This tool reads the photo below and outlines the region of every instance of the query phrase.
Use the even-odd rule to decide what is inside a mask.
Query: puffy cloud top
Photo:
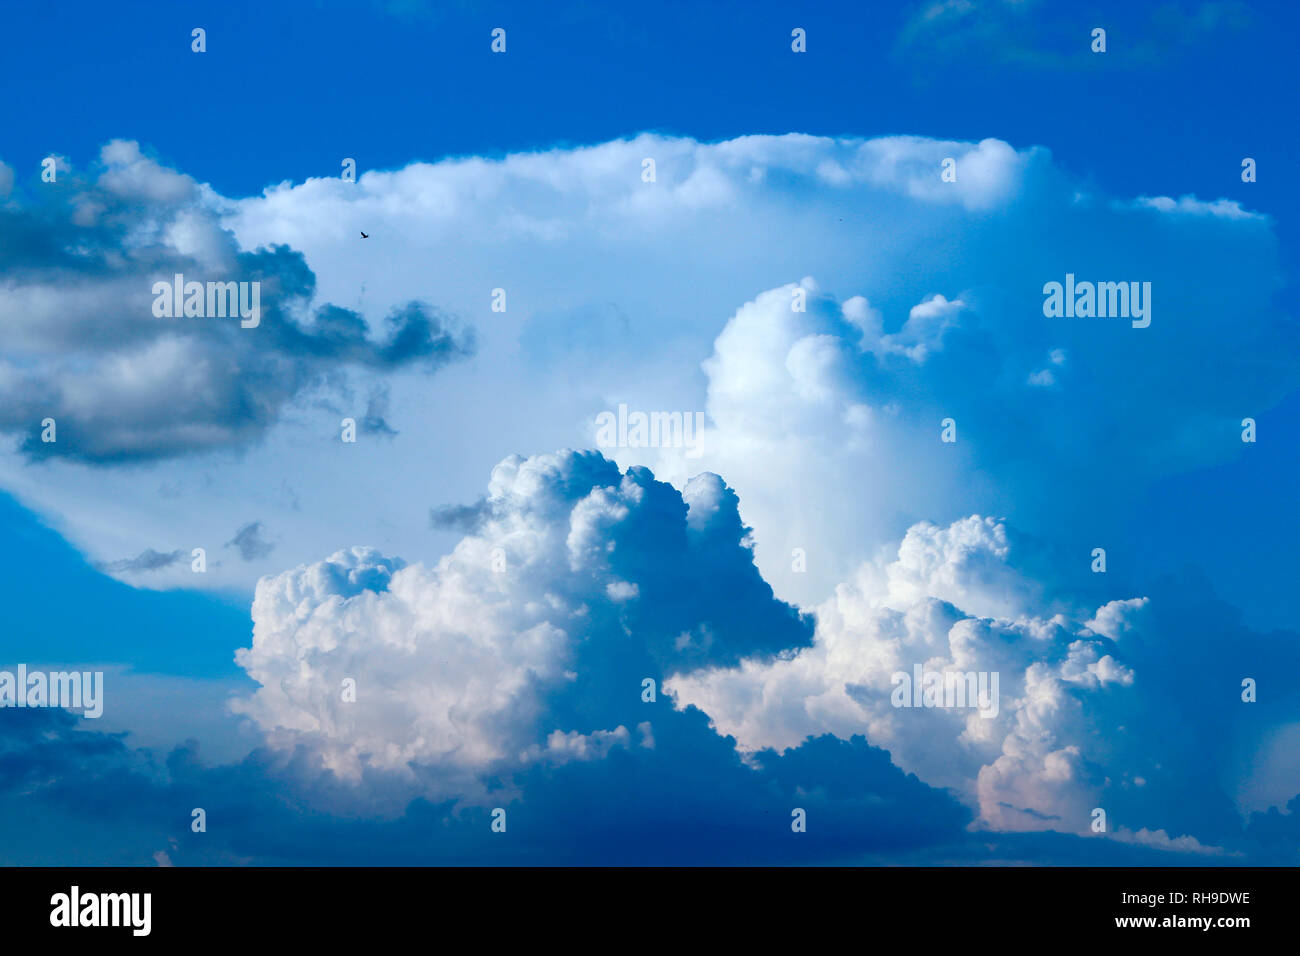
[[[863,731],[869,741],[888,750],[899,766],[933,785],[952,788],[978,807],[982,824],[997,829],[1051,829],[1085,833],[1103,782],[1093,769],[1103,756],[1088,745],[1095,733],[1111,730],[1109,708],[1099,693],[1132,685],[1135,673],[1117,660],[1114,645],[1083,623],[1086,614],[1047,612],[1039,584],[1024,573],[1004,524],[972,515],[945,528],[923,523],[908,530],[893,559],[866,563],[819,608],[813,646],[766,663],[747,659],[734,667],[713,667],[674,677],[666,686],[680,706],[694,705],[707,713],[719,733],[733,736],[744,750],[793,748],[824,732],[846,738]],[[912,680],[918,666],[925,672],[984,675],[988,706],[913,707],[910,691],[900,699],[898,673]],[[1119,621],[1128,606],[1113,602],[1103,611]]]
[[[733,494],[715,475],[700,475],[681,494],[639,467],[623,473],[597,453],[567,452],[506,460],[494,468],[475,530],[434,566],[406,565],[362,547],[260,581],[253,606],[253,647],[239,651],[238,661],[263,687],[239,706],[284,747],[306,746],[338,775],[357,782],[368,774],[428,793],[474,795],[480,776],[549,759],[590,759],[629,742],[644,677],[656,680],[703,661],[728,663],[805,644],[809,628],[795,611],[776,601],[754,567]]]

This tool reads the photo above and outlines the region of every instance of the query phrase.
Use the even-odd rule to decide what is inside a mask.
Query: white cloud
[[[969,144],[910,136],[897,136],[871,140],[861,146],[857,158],[856,171],[870,182],[904,190],[910,197],[936,203],[958,203],[970,211],[991,209],[1014,199],[1023,180],[1026,164],[1035,160],[1034,151],[1020,153],[1001,140],[985,139],[973,147]],[[944,159],[955,159],[956,181],[944,182],[938,174]]]
[[[1149,208],[1168,214],[1195,216],[1209,216],[1232,220],[1260,220],[1268,218],[1262,214],[1244,209],[1238,200],[1220,199],[1212,201],[1204,201],[1190,195],[1185,195],[1176,200],[1167,196],[1151,197],[1140,197],[1132,202],[1136,208]]]
[[[371,550],[357,548],[259,582],[253,609],[253,647],[240,651],[236,659],[262,687],[251,700],[238,704],[237,710],[254,718],[276,744],[306,742],[317,750],[325,766],[352,782],[360,781],[364,767],[409,778],[412,763],[437,769],[435,792],[465,790],[476,774],[495,764],[513,760],[531,744],[546,687],[570,680],[571,628],[583,610],[551,593],[535,574],[493,572],[489,542],[515,543],[514,556],[530,572],[535,551],[556,543],[544,540],[553,528],[526,526],[494,529],[491,539],[469,538],[434,568],[402,567]],[[345,701],[344,680],[355,681],[356,701]]]
[[[1112,640],[1120,640],[1122,634],[1133,626],[1133,621],[1148,602],[1146,598],[1112,601],[1098,609],[1096,615],[1084,625],[1094,632]]]
[[[1147,828],[1141,828],[1135,831],[1121,828],[1114,833],[1113,838],[1120,841],[1166,850],[1214,856],[1223,855],[1226,851],[1221,847],[1204,845],[1193,836],[1185,835],[1171,838],[1164,829],[1151,830]]]
[[[993,829],[1087,832],[1102,782],[1088,766],[1104,759],[1091,742],[1111,719],[1102,692],[1132,686],[1135,677],[1082,625],[1084,614],[1047,611],[1037,582],[1023,574],[1002,523],[973,516],[943,528],[921,523],[907,532],[893,559],[866,563],[818,609],[814,645],[772,662],[745,660],[735,667],[707,669],[677,676],[664,685],[679,707],[695,705],[706,713],[719,733],[735,736],[742,750],[795,748],[808,737],[828,732],[845,739],[859,733],[889,752],[897,765],[932,785],[952,788],[978,810],[980,823]],[[895,673],[911,674],[918,664],[926,671],[998,673],[1000,704],[996,716],[981,716],[977,709],[896,707],[893,702]]]
[[[592,720],[619,710],[618,700],[636,708],[643,674],[670,673],[700,660],[736,660],[740,654],[797,644],[803,628],[759,580],[736,513],[736,499],[715,476],[701,475],[681,494],[642,470],[624,474],[597,453],[562,453],[504,460],[493,470],[476,529],[434,565],[407,564],[359,546],[259,581],[253,608],[253,642],[236,659],[261,686],[251,697],[234,702],[236,711],[252,718],[277,749],[307,748],[325,767],[352,784],[383,780],[385,792],[475,798],[483,793],[482,777],[534,763],[600,759],[614,747],[634,746],[626,718],[595,727],[574,726],[557,700],[573,688],[585,713],[606,695],[611,701]],[[682,646],[673,640],[685,627],[710,638],[699,646]],[[639,720],[635,745],[654,748],[652,728]]]

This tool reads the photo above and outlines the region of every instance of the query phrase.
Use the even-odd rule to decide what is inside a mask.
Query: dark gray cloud
[[[474,337],[432,306],[415,300],[392,310],[375,329],[360,313],[316,300],[316,279],[301,253],[280,244],[245,252],[219,223],[219,200],[191,179],[147,159],[132,142],[107,145],[91,175],[67,174],[26,202],[13,201],[0,208],[0,319],[8,330],[0,356],[0,430],[19,436],[21,451],[31,460],[62,458],[100,465],[153,460],[246,446],[257,441],[304,391],[341,392],[351,372],[374,376],[408,368],[430,371],[473,354]],[[260,321],[244,328],[239,317],[159,317],[154,314],[156,282],[171,283],[177,273],[189,281],[259,283]],[[365,419],[374,433],[391,433],[380,398]],[[54,419],[53,442],[40,423]]]
[[[455,531],[465,534],[474,533],[487,515],[487,504],[484,499],[472,505],[448,505],[430,509],[430,527],[437,530]]]
[[[521,789],[499,802],[508,812],[510,840],[491,834],[489,807],[415,799],[397,816],[384,819],[311,810],[349,787],[301,750],[287,754],[258,749],[238,764],[207,766],[198,740],[163,753],[130,747],[120,734],[98,732],[63,710],[28,709],[0,711],[0,831],[9,864],[21,865],[154,865],[153,853],[163,849],[176,865],[481,865],[485,860],[504,865],[757,865],[818,863],[932,865],[1028,862],[1058,865],[1152,866],[1185,863],[1187,858],[1148,846],[1055,833],[968,832],[969,813],[944,791],[929,787],[891,765],[888,753],[857,737],[847,741],[820,736],[781,756],[765,750],[747,767],[694,708],[656,721],[657,749],[615,750],[602,761],[536,767],[512,781]],[[1287,865],[1300,847],[1299,796],[1285,808],[1254,815],[1237,842],[1245,857],[1213,862]],[[794,806],[807,810],[809,831],[792,839],[789,813]],[[190,808],[204,807],[210,829],[199,835],[190,829]]]
[[[913,5],[899,33],[895,51],[901,59],[927,63],[927,67],[967,63],[973,56],[986,65],[1002,63],[1038,69],[1078,69],[1089,65],[1092,28],[1100,26],[1122,40],[1124,55],[1107,64],[1116,68],[1155,67],[1211,41],[1216,35],[1249,27],[1255,15],[1243,0],[1168,0],[1160,4],[1103,3],[1082,21],[1074,8],[1041,0],[921,0]]]
[[[235,547],[244,561],[258,560],[269,555],[274,548],[274,544],[264,540],[262,536],[262,524],[259,520],[243,525],[231,540],[225,543],[225,547]]]
[[[165,553],[149,548],[133,558],[119,560],[103,564],[102,569],[109,573],[134,572],[145,572],[159,570],[169,567],[184,559],[187,553],[183,550],[177,550]]]
[[[388,388],[384,386],[377,386],[371,390],[368,398],[366,411],[359,425],[360,431],[364,434],[386,437],[394,437],[398,432],[390,426],[387,420],[390,394]]]

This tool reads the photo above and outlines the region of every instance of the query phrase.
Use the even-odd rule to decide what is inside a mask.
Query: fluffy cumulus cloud
[[[758,787],[772,769],[862,741],[895,769],[952,798],[984,832],[1054,832],[1090,838],[1096,807],[1110,814],[1108,831],[1119,843],[1175,852],[1216,853],[1243,834],[1223,801],[1189,816],[1169,809],[1189,780],[1231,770],[1230,754],[1188,749],[1169,728],[1233,721],[1233,687],[1224,688],[1213,706],[1196,703],[1210,681],[1190,661],[1162,662],[1158,652],[1176,632],[1193,648],[1206,639],[1178,617],[1205,613],[1176,607],[1156,616],[1147,596],[1099,599],[1077,593],[1051,550],[993,519],[973,515],[944,526],[915,524],[889,554],[864,563],[808,616],[777,600],[757,572],[735,494],[715,474],[699,474],[680,492],[639,466],[623,471],[596,452],[506,458],[494,471],[485,498],[456,511],[455,522],[470,531],[435,565],[408,564],[359,547],[261,581],[254,605],[254,641],[238,660],[262,688],[235,706],[264,730],[269,747],[327,774],[331,806],[397,814],[415,797],[474,806],[539,799],[528,783],[570,767],[679,759],[684,745],[724,755]],[[1244,656],[1257,662],[1267,642],[1251,636]],[[800,782],[813,788],[824,767]],[[646,700],[647,679],[662,698]]]
[[[1108,697],[1132,687],[1135,674],[1116,659],[1118,644],[1084,624],[1089,614],[1053,608],[1038,583],[1017,567],[1006,527],[988,518],[970,517],[943,528],[921,523],[908,531],[892,560],[866,563],[817,610],[814,645],[781,659],[703,670],[673,678],[666,686],[680,706],[694,705],[706,712],[719,732],[732,736],[746,750],[795,748],[807,737],[830,733],[846,738],[858,732],[890,752],[897,765],[931,783],[960,792],[979,810],[980,823],[996,829],[1050,829],[1085,833],[1100,796],[1106,748],[1096,743],[1114,731]],[[924,680],[914,685],[914,677],[932,672],[952,679],[952,696],[947,699],[937,683],[932,698]],[[1109,603],[1103,611],[1113,620],[1124,613]]]
[[[1241,455],[1239,408],[1269,408],[1300,381],[1296,365],[1264,357],[1299,351],[1292,323],[1258,299],[1266,318],[1234,344],[1213,378],[1203,376],[1203,355],[1222,348],[1222,311],[1169,274],[1154,281],[1157,317],[1149,328],[1135,329],[1127,319],[1045,320],[1041,295],[1023,294],[1013,303],[997,290],[933,291],[892,321],[864,296],[830,296],[811,278],[766,291],[736,310],[701,367],[707,377],[707,424],[694,449],[630,449],[624,457],[654,463],[655,471],[678,482],[702,465],[727,476],[741,494],[745,519],[758,530],[760,567],[782,597],[816,603],[859,562],[921,517],[949,520],[974,510],[1010,514],[1021,528],[1067,538],[1095,528],[1098,514],[1123,514],[1134,489],[1174,474]],[[1213,213],[1173,212],[1194,217],[1200,229],[1266,229],[1259,217],[1217,219]],[[1088,496],[1048,494],[1047,489],[1087,486]],[[1151,211],[1128,210],[1140,230]],[[1124,274],[1116,263],[1088,275]],[[807,556],[802,568],[792,558],[797,549]]]
[[[786,750],[825,733],[845,739],[857,733],[890,752],[894,764],[934,786],[947,788],[971,808],[980,830],[1091,833],[1098,808],[1106,813],[1106,832],[1120,842],[1194,853],[1246,853],[1243,803],[1232,798],[1251,777],[1287,776],[1294,761],[1276,741],[1255,754],[1254,736],[1270,725],[1283,740],[1300,712],[1300,694],[1269,681],[1279,695],[1264,712],[1242,702],[1245,675],[1288,672],[1298,663],[1294,640],[1250,630],[1199,581],[1183,577],[1160,582],[1157,597],[1100,598],[1063,570],[1059,553],[993,519],[972,516],[943,527],[924,522],[912,527],[893,551],[861,566],[816,610],[813,645],[791,654],[683,673],[665,685],[679,707],[702,709],[718,733],[732,736],[742,751]],[[1294,788],[1294,776],[1269,790],[1279,805]],[[917,671],[945,675],[928,697]],[[1189,786],[1198,788],[1198,800],[1184,799]]]
[[[567,453],[505,460],[494,469],[486,497],[474,508],[476,529],[433,566],[409,565],[362,547],[260,581],[253,606],[254,640],[237,660],[263,687],[239,707],[285,747],[305,746],[317,752],[324,767],[351,782],[370,776],[430,794],[473,796],[483,789],[475,781],[541,761],[595,760],[615,747],[654,746],[642,699],[643,685],[704,661],[730,662],[801,646],[811,627],[792,609],[776,600],[754,566],[733,493],[714,475],[699,475],[681,493],[639,468],[624,473],[598,453]]]
[[[220,222],[222,201],[207,188],[145,156],[134,142],[114,141],[103,148],[97,165],[83,176],[66,169],[40,192],[40,200],[0,205],[0,314],[8,331],[0,363],[0,428],[16,435],[27,458],[63,458],[98,464],[152,460],[244,446],[264,435],[289,403],[310,389],[337,389],[339,376],[349,370],[381,371],[414,364],[437,366],[467,353],[471,342],[432,307],[415,301],[391,312],[377,337],[359,313],[315,300],[315,276],[300,254],[282,243],[246,250]],[[156,282],[170,286],[178,274],[203,286],[201,311],[212,308],[217,315],[176,317],[168,301],[167,317],[158,315]],[[248,312],[228,317],[233,301],[207,295],[208,283],[251,283],[242,302]],[[54,419],[52,433],[41,423]]]

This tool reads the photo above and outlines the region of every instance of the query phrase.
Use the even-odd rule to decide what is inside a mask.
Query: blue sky
[[[40,821],[27,835],[5,834],[7,862],[931,862],[1294,863],[1300,829],[1287,805],[1300,791],[1300,694],[1280,677],[1296,664],[1294,450],[1300,438],[1300,340],[1294,322],[1300,206],[1288,165],[1297,153],[1293,7],[1263,2],[1010,3],[537,5],[370,3],[65,6],[14,10],[0,42],[7,119],[0,137],[0,318],[11,330],[1,354],[0,575],[9,598],[0,663],[106,669],[110,694],[101,724],[56,712],[0,711],[0,749],[13,767],[4,818]],[[916,659],[1003,670],[1007,708],[991,725],[888,710],[888,667]],[[263,283],[263,326],[160,326],[148,316],[151,280],[181,271]],[[1040,289],[1070,271],[1099,280],[1152,281],[1153,326],[1046,319]],[[701,451],[595,447],[595,415],[619,406],[704,413]],[[802,799],[817,824],[796,844],[785,820]],[[487,811],[507,807],[511,842],[491,841]],[[1255,705],[1238,700],[1242,676],[1273,679]],[[1088,835],[1094,805],[1113,815],[1109,840]],[[355,712],[333,701],[344,677],[361,684]],[[222,822],[205,835],[188,829],[194,805]],[[59,418],[60,443],[35,438],[44,414]],[[356,447],[337,440],[343,416],[362,423]],[[106,789],[88,807],[74,797],[78,779]],[[39,179],[47,155],[61,156],[57,185]],[[937,423],[951,414],[960,441],[940,444]],[[338,180],[341,158],[356,157],[360,182]],[[1244,416],[1259,420],[1259,442],[1239,441]],[[1102,543],[1110,567],[1094,575],[1087,555]],[[489,51],[492,28],[507,29],[507,54]],[[1108,30],[1105,55],[1087,49],[1096,26]],[[191,28],[207,30],[207,53],[190,52]],[[657,159],[658,183],[641,181],[642,157]],[[208,554],[203,578],[189,570],[192,547]],[[806,29],[808,53],[791,53],[792,28]],[[953,155],[959,182],[938,180]]]

